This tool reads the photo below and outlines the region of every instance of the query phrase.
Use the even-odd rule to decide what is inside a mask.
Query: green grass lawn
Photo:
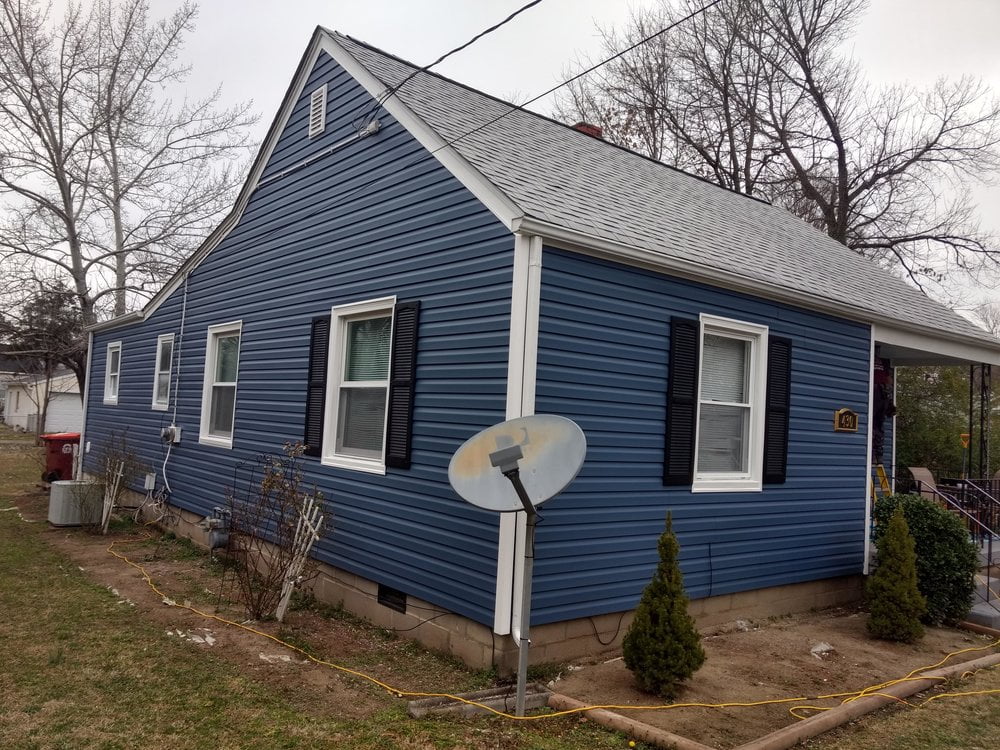
[[[808,747],[819,750],[992,750],[1000,745],[1000,694],[937,699],[920,708],[892,708],[874,713],[808,743]],[[948,686],[947,692],[974,692],[1000,689],[1000,668],[995,667],[980,672],[968,679],[955,682]],[[916,696],[908,700],[919,705],[929,696]]]
[[[338,719],[335,707],[316,713],[270,682],[255,680],[235,664],[166,634],[163,628],[146,619],[139,609],[124,606],[104,587],[88,579],[78,566],[45,541],[45,523],[27,524],[14,512],[0,512],[0,748],[487,748],[627,748],[627,739],[572,718],[520,724],[500,719],[409,719],[403,701],[382,697],[371,715],[362,719]],[[37,466],[29,441],[22,450],[0,452],[0,508],[11,507],[37,479]],[[359,685],[358,696],[371,703],[371,692]]]

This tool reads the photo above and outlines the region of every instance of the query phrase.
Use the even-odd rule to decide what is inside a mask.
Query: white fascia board
[[[923,332],[919,333],[891,325],[879,324],[873,326],[873,340],[878,343],[898,346],[972,364],[983,363],[993,365],[1000,365],[1000,341],[994,349],[983,343],[956,340],[943,338],[933,332]]]
[[[513,229],[514,222],[523,218],[523,211],[504,193],[466,160],[432,128],[401,101],[397,95],[391,95],[381,104],[382,108],[397,121],[509,229]],[[328,32],[323,31],[320,48],[328,54],[358,82],[374,98],[381,99],[387,90],[387,86],[377,78]]]
[[[317,28],[291,82],[280,107],[268,131],[232,210],[142,310],[88,327],[88,330],[98,331],[120,327],[141,321],[153,314],[164,301],[177,289],[200,262],[225,239],[240,219],[251,197],[256,190],[262,174],[303,90],[320,52],[320,39],[328,33]]]
[[[933,342],[951,351],[964,351],[965,355],[948,354],[970,361],[1000,364],[1000,340],[994,345],[984,338],[946,332],[900,321],[847,304],[812,296],[806,297],[800,292],[746,277],[734,272],[713,268],[646,249],[554,225],[530,216],[514,222],[513,231],[539,235],[552,246],[591,256],[670,274],[677,277],[712,285],[869,325],[877,325],[880,330],[909,333],[912,348],[938,353],[938,349],[928,347]],[[916,341],[927,342],[913,345]]]

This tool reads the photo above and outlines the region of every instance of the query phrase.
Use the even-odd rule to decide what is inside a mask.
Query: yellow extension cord
[[[109,553],[139,571],[148,586],[169,605],[184,609],[200,616],[261,636],[300,654],[310,661],[365,680],[400,698],[443,698],[470,705],[504,718],[519,721],[529,721],[553,718],[596,710],[637,711],[664,710],[694,707],[720,709],[796,703],[801,705],[789,707],[789,712],[798,719],[804,719],[800,711],[826,711],[832,708],[804,704],[803,702],[843,698],[841,705],[866,697],[880,696],[917,709],[935,700],[947,697],[963,697],[977,695],[1000,694],[1000,689],[935,694],[918,705],[880,691],[903,682],[930,679],[945,681],[943,677],[921,677],[916,675],[943,665],[952,657],[962,654],[987,650],[1000,646],[1000,639],[986,646],[972,647],[949,653],[937,663],[913,670],[905,677],[870,686],[858,691],[815,696],[765,700],[750,702],[698,703],[676,703],[660,705],[591,705],[565,710],[529,716],[517,716],[453,694],[403,691],[362,672],[314,657],[302,649],[261,630],[202,611],[188,604],[171,603],[172,599],[158,589],[146,569],[113,549],[118,542],[112,542],[107,549]],[[975,672],[965,672],[960,677],[969,676]],[[125,542],[140,542],[146,539],[136,539]]]

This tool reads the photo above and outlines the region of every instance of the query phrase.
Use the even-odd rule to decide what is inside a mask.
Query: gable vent
[[[325,128],[325,123],[327,92],[327,84],[324,85],[313,91],[310,98],[309,125],[308,135],[311,138],[315,137],[323,132]]]

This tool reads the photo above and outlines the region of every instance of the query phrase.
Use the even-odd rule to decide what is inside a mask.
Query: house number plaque
[[[858,428],[858,414],[854,411],[848,408],[841,408],[835,412],[834,419],[834,429],[838,432],[857,432]]]

